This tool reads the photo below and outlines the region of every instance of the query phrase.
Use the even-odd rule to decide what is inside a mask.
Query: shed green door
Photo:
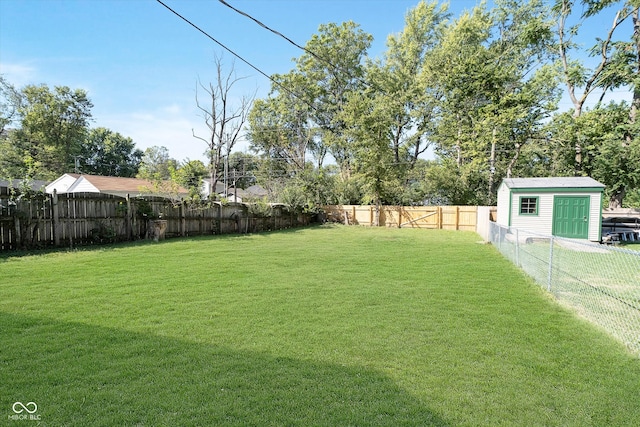
[[[590,196],[554,196],[553,224],[552,229],[555,236],[571,238],[587,239],[589,232],[589,220]]]

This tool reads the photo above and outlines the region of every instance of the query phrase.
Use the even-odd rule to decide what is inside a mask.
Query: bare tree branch
[[[224,72],[222,57],[215,56],[214,60],[216,71],[215,83],[203,84],[199,78],[196,87],[196,104],[208,130],[208,136],[198,136],[192,128],[193,137],[207,144],[207,155],[209,162],[210,187],[209,192],[211,198],[215,195],[216,186],[223,168],[223,161],[230,153],[241,137],[241,133],[248,117],[255,93],[251,96],[242,96],[238,102],[233,102],[232,90],[236,84],[245,78],[236,76],[233,62],[228,72]],[[201,100],[198,91],[206,93],[206,100]]]

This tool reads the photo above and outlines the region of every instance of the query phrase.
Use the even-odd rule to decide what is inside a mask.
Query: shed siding
[[[531,192],[521,193],[511,193],[511,226],[517,228],[524,230],[531,231],[543,234],[551,234],[552,230],[553,214],[553,193],[545,193]],[[538,215],[520,215],[520,197],[538,197]]]
[[[592,193],[590,200],[590,208],[589,231],[589,235],[588,239],[591,241],[601,241],[601,213],[602,193]]]
[[[515,193],[511,193],[511,222],[510,226],[521,229],[538,233],[551,235],[553,231],[553,219],[554,199],[556,195],[563,196],[590,196],[589,234],[587,238],[591,241],[599,241],[601,238],[601,220],[600,215],[601,197],[601,193],[584,193],[578,192],[554,193],[519,192]],[[538,212],[538,216],[524,215],[520,215],[519,210],[520,197],[538,197],[539,201]]]
[[[510,226],[509,221],[509,210],[510,202],[509,204],[510,190],[503,182],[498,189],[497,196],[497,215],[496,222],[501,225],[506,226]]]

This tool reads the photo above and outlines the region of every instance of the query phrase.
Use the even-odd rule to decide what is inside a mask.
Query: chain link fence
[[[507,258],[521,268],[539,284],[555,296],[558,301],[574,310],[583,317],[602,327],[623,343],[634,353],[640,356],[640,252],[622,248],[540,234],[501,226],[491,222],[490,231],[490,241]]]

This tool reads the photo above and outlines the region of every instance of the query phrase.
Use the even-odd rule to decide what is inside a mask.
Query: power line
[[[281,37],[294,46],[312,56],[318,60],[328,65],[332,69],[332,73],[336,79],[341,80],[337,74],[341,69],[329,60],[319,55],[307,48],[298,44],[291,39],[280,32],[271,28],[259,20],[249,14],[234,7],[224,0],[217,0],[221,3],[241,15],[246,17],[265,29],[280,37]],[[347,76],[356,80],[367,87],[370,87],[369,83],[364,80],[347,72]]]
[[[235,52],[231,49],[220,42],[212,36],[176,11],[170,7],[161,0],[155,0],[175,15],[187,23],[201,33],[224,49],[268,79],[277,86],[308,105],[314,110],[316,110],[315,106],[312,105],[292,91],[284,86],[273,78]]]
[[[253,21],[260,26],[273,33],[281,37],[296,47],[308,53],[321,61],[326,61],[317,55],[313,52],[306,48],[298,44],[283,34],[271,28],[252,16],[247,13],[240,10],[234,7],[228,3],[224,0],[217,0],[221,3],[231,9],[237,13],[242,15]]]

